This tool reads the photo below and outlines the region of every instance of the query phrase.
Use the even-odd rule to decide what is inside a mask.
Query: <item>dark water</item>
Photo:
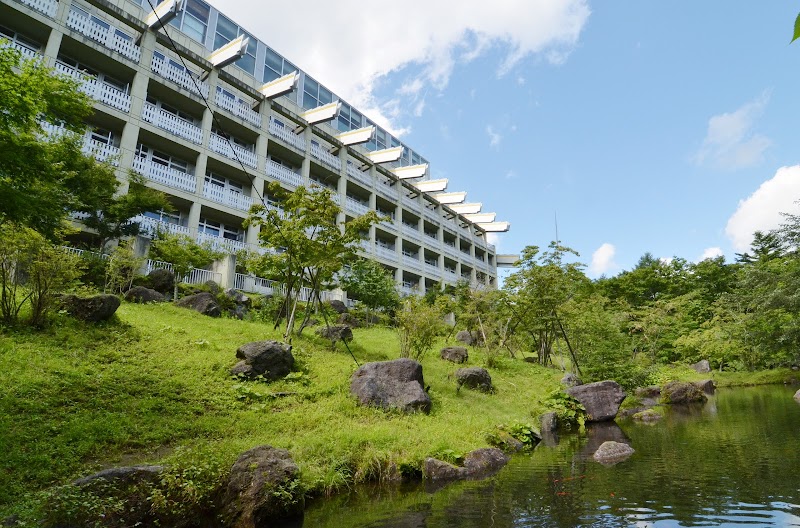
[[[541,444],[530,454],[518,455],[494,477],[482,481],[454,483],[434,490],[421,484],[410,488],[362,488],[352,493],[312,505],[305,515],[304,527],[534,527],[617,526],[658,527],[691,526],[800,526],[800,405],[792,399],[796,388],[780,386],[721,390],[703,406],[673,407],[662,421],[652,425],[620,420],[618,425],[591,428],[581,435],[562,435],[558,443]],[[630,459],[610,468],[592,460],[591,456],[599,445],[607,439],[627,441],[636,451]]]

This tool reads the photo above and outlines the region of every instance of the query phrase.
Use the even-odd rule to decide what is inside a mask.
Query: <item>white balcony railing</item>
[[[145,102],[143,106],[142,115],[143,120],[167,131],[173,134],[198,144],[202,144],[202,132],[201,128],[188,121],[150,103]]]
[[[252,168],[257,168],[258,163],[258,159],[255,153],[238,144],[227,141],[225,138],[212,132],[209,138],[209,148],[214,151],[232,160],[239,160],[244,164]]]
[[[68,15],[67,26],[96,41],[108,48],[119,53],[135,62],[139,61],[141,54],[141,48],[135,45],[132,38],[112,25],[105,22],[101,23],[89,16],[81,10],[73,8]]]
[[[14,42],[6,41],[0,45],[0,47],[6,47],[15,49],[22,54],[23,58],[32,59],[36,59],[40,57],[38,50],[30,47],[18,42]]]
[[[439,267],[426,263],[425,262],[424,266],[425,272],[432,276],[437,277],[441,276],[441,270]]]
[[[359,245],[361,251],[365,253],[370,254],[373,252],[373,245],[371,241],[369,240],[362,240]]]
[[[366,214],[369,210],[369,206],[350,197],[346,197],[345,206],[346,210],[353,213],[357,215],[362,215]]]
[[[284,126],[277,123],[275,120],[271,119],[269,125],[269,133],[286,143],[293,146],[301,151],[305,151],[305,139]]]
[[[122,111],[129,112],[131,103],[131,97],[125,92],[107,84],[72,67],[57,61],[55,67],[56,71],[62,74],[67,75],[82,81],[81,90],[89,96],[97,101]]]
[[[135,158],[133,162],[133,169],[140,173],[152,181],[171,187],[194,193],[196,189],[196,176],[153,162],[147,159]]]
[[[183,235],[189,235],[189,231],[188,227],[182,226],[177,224],[160,221],[141,215],[133,217],[132,221],[139,223],[141,235],[152,237],[158,232]]]
[[[163,78],[168,80],[186,89],[192,93],[207,98],[209,94],[209,88],[208,84],[192,77],[190,73],[185,70],[176,67],[170,63],[154,55],[151,62],[151,70]]]
[[[416,269],[423,269],[420,261],[417,257],[407,256],[403,255],[402,262],[404,266],[409,267]]]
[[[55,0],[17,0],[21,3],[30,7],[46,15],[51,18],[55,16],[58,6],[58,2]]]
[[[402,205],[406,208],[415,211],[419,212],[421,207],[419,203],[417,201],[407,197],[404,197],[402,201]]]
[[[244,242],[229,239],[204,233],[199,233],[197,237],[197,242],[201,244],[208,243],[213,249],[229,253],[234,253],[241,250],[247,250],[256,251],[262,249],[257,246],[253,246]]]
[[[84,154],[93,156],[99,161],[111,160],[110,161],[112,165],[117,166],[120,152],[119,147],[99,141],[90,137],[85,137],[82,150]]]
[[[397,260],[397,253],[395,249],[387,248],[381,245],[377,245],[375,255],[391,260]]]
[[[215,95],[215,103],[220,107],[226,110],[234,115],[247,121],[256,127],[261,127],[262,121],[261,115],[247,106],[238,101],[217,92]]]
[[[352,179],[356,180],[369,186],[372,184],[372,180],[368,172],[361,171],[354,165],[349,162],[346,166],[347,175]]]
[[[320,145],[312,143],[310,151],[312,156],[337,172],[341,171],[341,160],[321,147]]]
[[[401,228],[402,234],[407,238],[411,238],[421,242],[421,234],[419,230],[407,225],[403,224]]]
[[[272,295],[273,293],[282,291],[282,285],[274,281],[267,279],[250,275],[235,273],[235,278],[234,287],[238,290],[250,293],[258,293],[264,295]]]
[[[222,188],[220,186],[205,182],[203,192],[205,197],[215,202],[243,211],[248,211],[253,203],[252,198],[231,190]]]
[[[303,181],[301,176],[290,169],[277,163],[272,160],[268,160],[267,165],[267,174],[272,177],[288,185],[296,187],[301,186]]]

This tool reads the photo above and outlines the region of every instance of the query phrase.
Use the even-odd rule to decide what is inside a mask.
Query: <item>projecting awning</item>
[[[148,28],[162,27],[176,17],[183,7],[183,3],[182,0],[166,0],[156,6],[154,10],[149,13],[144,19],[144,21]]]
[[[477,225],[482,229],[487,232],[507,232],[510,228],[510,222],[488,222],[486,223],[478,223]]]
[[[466,213],[462,215],[468,220],[474,223],[480,223],[478,224],[487,223],[493,223],[496,217],[496,213]]]
[[[221,68],[234,62],[243,56],[249,43],[249,38],[243,35],[240,36],[215,50],[209,55],[207,59],[215,68]]]
[[[520,255],[510,254],[497,254],[496,257],[496,264],[498,268],[509,268],[516,267],[520,259]]]
[[[341,103],[337,101],[308,110],[299,115],[310,124],[313,124],[331,120],[338,114],[341,104]]]
[[[296,71],[264,84],[259,88],[259,92],[266,98],[273,98],[282,95],[291,91],[296,87],[299,79],[299,73]]]
[[[374,151],[367,153],[367,156],[373,163],[378,164],[395,161],[401,157],[404,147],[399,146],[386,149]]]
[[[452,210],[460,214],[470,214],[479,213],[482,207],[482,203],[462,203],[460,204],[454,204],[450,206]]]
[[[450,193],[441,193],[432,195],[439,203],[446,204],[455,204],[463,202],[466,198],[466,192],[452,192]]]
[[[400,167],[391,170],[392,173],[400,179],[409,179],[418,178],[424,176],[429,164],[418,164],[420,165],[415,165]]]
[[[366,142],[370,140],[375,130],[374,125],[362,128],[345,132],[334,137],[345,145],[352,145]]]
[[[442,191],[446,189],[448,183],[448,179],[439,179],[435,180],[430,180],[413,183],[416,188],[423,192],[438,192]]]

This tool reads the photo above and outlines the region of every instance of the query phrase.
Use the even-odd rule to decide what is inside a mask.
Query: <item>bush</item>
[[[442,333],[444,326],[440,310],[435,306],[428,305],[423,298],[416,296],[408,296],[403,302],[401,307],[396,314],[396,323],[400,338],[401,357],[411,358],[419,360],[431,349],[436,338]]]

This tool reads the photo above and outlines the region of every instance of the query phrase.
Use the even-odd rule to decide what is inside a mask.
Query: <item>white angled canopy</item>
[[[468,213],[462,214],[466,219],[474,223],[493,223],[496,217],[496,213],[491,212],[489,213]]]
[[[450,207],[452,210],[460,214],[470,214],[479,213],[482,207],[482,203],[462,203],[460,204],[452,204]]]
[[[296,87],[299,79],[299,73],[296,71],[264,84],[259,88],[259,92],[266,98],[273,98],[282,95],[291,91]]]
[[[399,167],[392,169],[391,172],[400,179],[407,179],[418,178],[424,176],[428,166],[427,164],[418,164],[420,165],[415,165]]]
[[[448,179],[439,179],[435,180],[430,180],[412,183],[416,188],[423,192],[437,192],[444,191],[446,188],[448,183]]]
[[[400,146],[386,149],[369,152],[367,156],[373,163],[378,164],[395,161],[401,157],[404,147]]]
[[[366,127],[341,133],[335,137],[345,145],[352,145],[366,142],[370,140],[375,130],[375,126]]]
[[[504,221],[502,222],[496,222],[478,223],[477,225],[482,229],[487,232],[507,232],[510,227],[510,223]]]
[[[299,115],[310,124],[313,124],[331,120],[338,114],[341,103],[339,102],[333,102],[306,111]]]
[[[240,36],[215,50],[209,55],[207,60],[212,63],[214,67],[221,68],[234,62],[243,56],[249,43],[249,37]]]
[[[452,192],[450,193],[440,193],[431,195],[440,203],[445,204],[453,204],[462,203],[466,198],[466,192]]]
[[[145,17],[144,21],[148,28],[152,28],[161,27],[169,22],[176,17],[183,7],[183,0],[165,0],[159,4]]]

